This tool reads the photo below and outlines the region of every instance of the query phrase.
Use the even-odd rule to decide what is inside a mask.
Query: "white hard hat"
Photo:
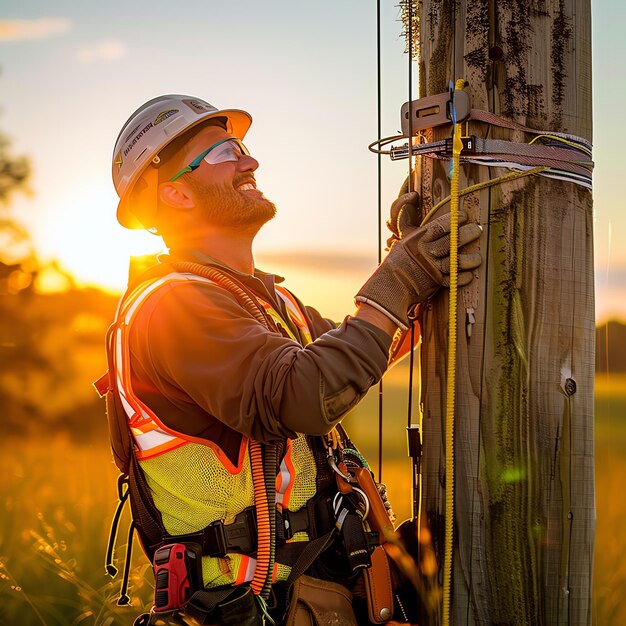
[[[113,154],[112,173],[114,185],[120,200],[117,211],[117,219],[123,226],[133,229],[149,228],[154,225],[146,223],[146,219],[140,220],[137,214],[138,210],[129,200],[136,181],[163,148],[176,138],[192,127],[206,120],[217,117],[224,118],[227,131],[242,140],[252,123],[252,117],[244,110],[230,109],[220,110],[205,101],[191,96],[170,94],[157,97],[144,104],[133,113],[124,125],[117,138]],[[156,209],[156,199],[154,199],[154,209]]]

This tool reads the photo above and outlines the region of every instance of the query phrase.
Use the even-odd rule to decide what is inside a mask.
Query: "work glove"
[[[390,210],[390,216],[386,223],[387,227],[392,233],[391,237],[387,240],[387,246],[389,250],[394,242],[406,235],[409,231],[419,227],[421,221],[420,210],[420,197],[419,193],[414,191],[399,196],[392,204]]]
[[[420,227],[406,229],[406,233],[402,231],[401,213],[405,203],[399,207],[395,223],[398,233],[405,235],[395,239],[387,256],[357,294],[356,301],[369,304],[384,314],[403,330],[409,327],[409,312],[414,306],[430,297],[442,286],[449,286],[450,248],[450,213],[446,214]],[[471,271],[479,266],[481,262],[480,252],[458,253],[458,285],[463,286],[471,282],[473,275]],[[479,238],[482,231],[477,224],[467,224],[467,215],[461,210],[459,216],[459,248]]]

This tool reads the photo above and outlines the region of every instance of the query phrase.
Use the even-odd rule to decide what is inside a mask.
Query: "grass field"
[[[594,572],[594,623],[599,626],[617,626],[626,624],[626,603],[623,598],[626,587],[626,537],[622,532],[626,510],[626,499],[624,495],[624,482],[626,478],[626,375],[616,376],[604,376],[596,378],[595,415],[596,507],[597,513]]]
[[[34,441],[4,441],[5,451],[0,457],[0,471],[2,475],[2,519],[0,526],[0,624],[13,626],[48,625],[85,625],[120,626],[129,624],[151,599],[152,585],[148,564],[139,549],[135,549],[131,578],[132,608],[116,607],[115,602],[120,576],[113,584],[104,574],[104,557],[110,522],[116,503],[116,469],[111,461],[107,441],[78,446],[63,439]],[[626,605],[622,599],[626,586],[626,537],[621,532],[626,511],[623,482],[626,475],[626,376],[597,379],[596,392],[596,476],[597,522],[594,592],[594,623],[603,626],[626,625]],[[408,518],[410,511],[410,467],[405,455],[404,426],[407,397],[398,393],[386,395],[386,414],[395,416],[386,423],[384,432],[386,452],[383,479],[389,486],[390,494],[399,519]],[[374,393],[351,421],[350,431],[374,462],[376,426],[365,416],[375,414],[376,398]],[[122,522],[116,563],[122,568],[127,523]]]

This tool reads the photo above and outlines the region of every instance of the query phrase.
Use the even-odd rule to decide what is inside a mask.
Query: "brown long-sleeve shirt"
[[[214,441],[235,462],[242,434],[263,442],[294,436],[298,433],[323,434],[351,409],[380,378],[386,369],[391,341],[386,333],[365,321],[348,316],[339,327],[310,307],[305,308],[315,340],[305,347],[294,341],[268,329],[253,318],[230,292],[217,285],[199,281],[176,282],[160,288],[143,303],[131,328],[130,339],[131,367],[135,392],[159,417],[164,424],[180,432]],[[281,278],[257,271],[253,277],[228,269],[239,281],[284,313],[284,305],[276,295],[273,284]],[[194,251],[173,252],[170,260],[187,260],[224,268],[214,260]]]

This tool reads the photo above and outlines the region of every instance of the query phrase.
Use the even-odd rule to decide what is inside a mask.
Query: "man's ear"
[[[183,181],[167,181],[159,185],[158,194],[161,202],[174,209],[191,209],[195,207],[195,203],[188,187]]]

